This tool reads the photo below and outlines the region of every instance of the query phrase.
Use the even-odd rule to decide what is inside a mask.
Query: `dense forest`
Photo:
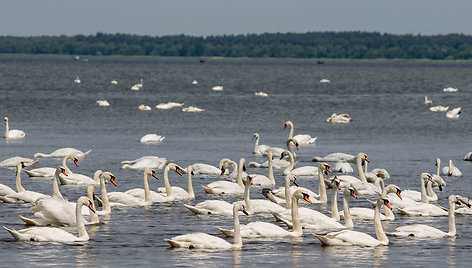
[[[94,35],[17,37],[11,36],[0,36],[0,53],[83,55],[135,55],[213,57],[253,57],[266,58],[270,57],[283,58],[317,58],[372,59],[380,58],[393,59],[472,59],[472,36],[461,34],[435,35],[406,35],[384,34],[373,32],[310,32],[308,33],[273,33],[198,37],[182,35],[156,37],[125,34],[114,34],[98,33]]]

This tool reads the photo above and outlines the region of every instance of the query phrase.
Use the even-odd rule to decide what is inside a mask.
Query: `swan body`
[[[332,82],[328,79],[320,79],[320,83],[329,83]]]
[[[97,100],[96,102],[99,106],[106,107],[110,106],[110,103],[106,100]]]
[[[150,175],[157,179],[157,177],[154,170],[150,168],[146,168],[144,171],[143,180],[143,189],[139,188],[131,189],[125,192],[108,192],[107,194],[111,207],[118,206],[148,206],[154,202],[152,201],[161,202],[167,199],[164,196],[158,193],[152,195],[149,189],[149,183],[147,178],[149,174]]]
[[[164,158],[159,157],[155,156],[143,156],[143,157],[133,160],[129,160],[123,161],[121,162],[122,166],[121,169],[126,169],[143,170],[147,168],[156,169],[161,169],[166,165],[168,161]]]
[[[148,111],[152,109],[150,106],[143,104],[142,104],[138,106],[138,109],[142,111]]]
[[[72,155],[78,159],[82,159],[86,157],[91,151],[91,150],[84,152],[81,151],[77,149],[68,147],[63,147],[65,148],[61,148],[54,151],[49,154],[42,153],[38,153],[34,154],[35,159],[36,158],[63,158],[67,156]]]
[[[353,168],[352,167],[349,163],[345,162],[336,162],[335,164],[334,162],[333,172],[346,173],[351,173],[353,172]]]
[[[393,197],[392,193],[388,193],[387,196],[389,199],[390,203],[393,208],[398,208],[398,209],[410,207],[413,207],[417,205],[422,204],[409,197],[408,199],[407,195],[411,194],[412,195],[417,195],[412,193],[414,191],[404,190],[402,195],[403,199],[399,200],[398,199]],[[421,188],[420,197],[420,201],[423,203],[428,203],[428,199],[425,186],[425,181],[428,180],[429,182],[433,182],[433,180],[432,176],[428,173],[422,173],[420,176],[420,190]]]
[[[193,80],[192,83],[193,85],[197,85],[198,83],[198,81],[197,80]]]
[[[237,174],[236,183],[228,181],[216,181],[202,187],[207,194],[244,194],[244,185],[242,181],[242,173],[245,168],[245,159],[241,157],[239,161],[239,165],[237,168]],[[220,167],[224,163],[229,161],[223,161],[223,163],[220,161]],[[236,165],[234,162],[233,164],[235,167]],[[224,172],[224,169],[221,170]]]
[[[37,192],[25,190],[21,183],[21,171],[23,166],[22,163],[18,163],[16,167],[16,184],[17,192],[8,194],[9,195],[3,196],[6,197],[1,199],[5,202],[13,201],[14,202],[22,201],[28,203],[32,203],[38,199],[39,198],[43,197],[47,197],[47,195]]]
[[[192,169],[194,175],[206,175],[217,176],[221,174],[221,170],[217,167],[212,165],[201,163],[196,163],[191,165]]]
[[[292,139],[293,138],[298,141],[299,144],[314,144],[317,138],[317,137],[312,138],[310,135],[306,134],[301,134],[294,136],[293,135],[294,130],[294,126],[292,122],[289,120],[290,121],[286,121],[284,125],[284,129],[285,129],[290,126],[290,130],[289,134],[288,139]]]
[[[131,90],[136,90],[134,91],[140,90],[143,86],[143,78],[142,80],[141,78],[140,83],[134,84],[131,88]]]
[[[155,106],[155,108],[159,109],[163,109],[166,110],[171,109],[175,107],[180,107],[184,105],[184,103],[170,102],[166,103],[161,103]]]
[[[44,167],[42,168],[38,168],[30,170],[25,170],[25,173],[31,177],[53,177],[56,169],[54,168],[48,167]]]
[[[241,237],[246,238],[254,238],[277,237],[293,237],[302,236],[303,234],[302,226],[301,226],[298,213],[298,200],[302,199],[310,203],[309,195],[305,193],[301,190],[297,190],[293,195],[291,199],[292,204],[291,208],[292,214],[292,221],[293,231],[288,231],[272,223],[263,222],[259,221],[250,223],[246,225],[243,225],[240,227]],[[233,237],[234,233],[234,229],[232,230],[223,229],[218,227],[218,230],[222,232],[229,237]]]
[[[80,84],[81,82],[80,78],[77,76],[76,77],[74,81],[74,83]]]
[[[182,109],[183,112],[192,112],[197,113],[206,111],[205,110],[205,109],[193,106],[189,106]]]
[[[394,230],[396,231],[388,234],[388,235],[399,237],[427,238],[430,239],[445,237],[451,237],[456,235],[455,216],[455,204],[463,204],[470,208],[471,206],[468,199],[464,197],[456,195],[450,195],[448,198],[448,202],[449,210],[448,214],[449,218],[449,232],[445,232],[433,227],[427,225],[421,224],[416,224],[404,226],[399,227]]]
[[[8,117],[5,117],[4,119],[5,129],[4,138],[7,139],[21,139],[25,137],[25,133],[23,130],[11,129],[10,131],[9,127],[9,124]]]
[[[462,172],[456,167],[453,164],[452,160],[449,160],[449,166],[442,169],[442,174],[448,176],[454,176],[454,177],[458,176],[462,176]]]
[[[216,91],[222,91],[223,90],[223,86],[215,86],[211,88],[213,89],[211,90]]]
[[[326,121],[330,123],[337,124],[346,124],[351,122],[352,120],[352,116],[351,118],[349,114],[341,114],[337,115],[336,113],[333,113]]]
[[[261,91],[259,92],[255,92],[255,96],[267,97],[269,95],[266,93]]]
[[[355,163],[356,161],[356,156],[348,154],[342,153],[333,153],[323,157],[313,157],[312,162],[344,162]]]
[[[472,152],[467,153],[464,157],[464,160],[467,161],[472,161]]]
[[[147,134],[142,137],[141,136],[140,142],[143,143],[157,143],[162,142],[165,138],[165,136],[163,136],[155,134]]]
[[[25,166],[23,167],[33,167],[39,162],[39,158],[38,160],[16,156],[4,160],[1,162],[0,163],[0,167],[5,168],[11,169],[15,169],[19,163],[21,163]]]
[[[437,105],[437,106],[430,107],[429,110],[435,112],[444,112],[448,110],[449,108],[449,106],[445,107],[441,105]]]
[[[192,176],[193,174],[192,167],[190,164],[187,168],[187,183],[188,191],[180,187],[172,186],[171,188],[168,182],[168,174],[169,170],[173,170],[181,176],[182,176],[182,172],[180,168],[174,164],[170,163],[164,171],[164,182],[167,187],[162,187],[158,188],[158,192],[163,194],[170,198],[173,196],[171,201],[176,200],[186,200],[195,199],[195,195],[193,190],[192,181]],[[170,187],[172,190],[170,196],[167,192]]]
[[[262,155],[266,155],[269,150],[271,150],[270,146],[266,145],[259,145],[259,141],[260,137],[259,133],[255,132],[257,133],[254,133],[252,138],[256,140],[255,141],[253,152],[254,155],[258,155],[258,156]]]
[[[77,158],[73,155],[72,154],[65,157],[62,162],[62,166],[66,169],[67,173],[67,176],[61,175],[60,173],[59,179],[62,185],[94,185],[99,186],[99,184],[90,177],[82,174],[77,173],[73,173],[67,165],[67,161],[68,159],[72,159],[75,165],[78,166],[78,162]]]
[[[271,150],[267,153],[268,163],[269,163],[268,170],[268,175],[266,176],[258,174],[250,174],[251,177],[253,177],[253,185],[257,187],[268,187],[272,188],[275,184],[275,180],[273,171],[273,167],[272,162],[273,154]]]
[[[449,87],[445,88],[443,88],[443,91],[446,92],[456,92],[459,90],[457,88]]]
[[[233,205],[234,231],[234,243],[232,244],[221,238],[204,233],[193,233],[176,236],[170,239],[164,239],[173,247],[185,248],[192,249],[237,249],[242,247],[242,241],[240,231],[240,227],[238,215],[238,212],[241,211],[245,214],[249,214],[245,210],[244,204],[237,203]]]
[[[372,247],[380,245],[389,245],[389,240],[384,231],[381,224],[380,215],[380,209],[382,205],[384,205],[390,208],[388,199],[384,196],[379,196],[375,207],[374,224],[377,239],[365,233],[351,230],[344,230],[336,232],[332,232],[327,234],[323,236],[321,235],[314,234],[316,238],[318,238],[323,245],[332,246],[367,246]]]
[[[92,202],[88,197],[82,196],[77,200],[76,211],[76,216],[78,232],[79,235],[77,236],[58,228],[52,227],[32,227],[24,229],[18,231],[4,227],[16,240],[23,241],[48,242],[59,242],[63,243],[78,242],[83,242],[89,240],[89,237],[85,228],[84,221],[81,214],[81,210],[82,206],[86,206],[93,210],[92,206]]]
[[[458,108],[454,108],[450,110],[446,113],[446,117],[452,119],[458,119],[460,115],[461,111],[461,107],[456,107]]]
[[[425,96],[424,97],[424,104],[427,105],[432,105],[432,101],[427,98],[429,97]]]

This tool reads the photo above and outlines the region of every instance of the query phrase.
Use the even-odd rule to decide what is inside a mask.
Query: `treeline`
[[[0,53],[45,54],[88,55],[137,55],[211,57],[255,57],[266,58],[270,57],[285,58],[334,58],[357,59],[393,58],[408,59],[472,59],[472,36],[461,34],[435,35],[428,36],[422,35],[406,35],[384,34],[373,32],[310,32],[308,33],[275,33],[198,37],[182,35],[155,37],[124,34],[112,34],[98,33],[94,35],[17,37],[9,36],[0,36]]]

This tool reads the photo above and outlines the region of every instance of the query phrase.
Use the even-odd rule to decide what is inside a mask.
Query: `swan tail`
[[[201,185],[206,194],[212,194],[213,192],[212,188],[210,188],[206,186]]]
[[[318,157],[316,156],[312,158],[312,162],[321,162],[321,160],[322,162],[321,157]]]
[[[273,215],[277,222],[278,221],[284,223],[289,228],[293,228],[293,225],[291,221],[289,220],[284,219],[280,214],[280,213],[272,211],[269,209],[267,210]]]
[[[25,162],[26,167],[29,168],[35,167],[39,162],[39,159],[36,160],[32,162],[27,164]]]
[[[18,203],[18,200],[13,198],[10,198],[6,196],[0,196],[0,200],[5,203]]]
[[[193,206],[187,205],[188,204],[183,204],[185,207],[191,211],[196,214],[205,214],[203,213],[202,212],[202,211]]]
[[[226,229],[218,227],[216,228],[228,237],[232,237],[234,236],[234,232],[235,231]]]
[[[183,246],[178,242],[171,239],[163,239],[168,243],[169,243],[171,247],[173,247],[178,248]]]
[[[2,227],[9,232],[16,240],[22,240],[21,235],[19,232],[12,228],[13,229],[10,229],[4,226]]]
[[[313,233],[313,234],[321,243],[325,245],[329,245],[329,240],[324,236]]]
[[[40,222],[33,219],[28,218],[21,215],[19,215],[20,219],[24,222],[25,222],[26,225],[38,226],[42,226],[43,224],[40,223]]]
[[[318,137],[317,136],[309,140],[310,145],[311,144],[315,143]]]
[[[91,150],[84,152],[84,153],[79,155],[78,158],[81,159],[85,158],[92,150]]]
[[[130,164],[123,164],[122,169],[127,170],[128,169],[132,169]]]

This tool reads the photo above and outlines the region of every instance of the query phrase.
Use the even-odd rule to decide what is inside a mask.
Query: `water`
[[[367,153],[371,162],[369,168],[386,168],[391,176],[390,181],[405,189],[418,189],[420,172],[435,172],[434,159],[440,157],[444,165],[451,158],[464,175],[455,179],[444,178],[448,184],[444,191],[438,193],[440,205],[446,206],[449,193],[470,196],[469,175],[472,171],[472,164],[461,160],[470,150],[470,99],[472,91],[471,63],[391,62],[328,62],[322,65],[305,61],[209,60],[203,64],[195,60],[166,60],[142,58],[92,58],[87,62],[76,62],[69,58],[2,56],[0,60],[0,115],[10,117],[10,128],[26,130],[25,140],[0,143],[0,161],[15,156],[32,157],[35,152],[49,153],[60,147],[73,147],[84,151],[92,149],[92,153],[74,171],[91,176],[96,169],[111,171],[117,178],[118,188],[109,187],[109,191],[121,191],[142,186],[142,172],[120,169],[120,162],[148,155],[164,156],[182,166],[198,162],[216,165],[224,157],[262,162],[266,160],[252,156],[252,132],[260,133],[261,143],[282,147],[289,132],[282,127],[286,119],[294,122],[296,132],[318,136],[317,145],[300,147],[298,166],[311,165],[312,156],[322,156],[335,152],[355,154],[362,151]],[[196,266],[215,267],[221,265],[239,267],[267,265],[301,267],[316,264],[327,266],[465,266],[470,260],[470,219],[466,216],[456,216],[457,238],[448,239],[423,240],[392,238],[389,246],[373,248],[323,248],[308,230],[301,239],[243,240],[244,245],[241,251],[205,251],[171,250],[163,239],[186,233],[199,231],[222,236],[215,227],[232,227],[232,218],[194,216],[179,201],[142,208],[113,209],[111,216],[102,219],[103,224],[87,228],[91,238],[86,244],[15,243],[7,231],[0,231],[0,258],[3,266],[43,266],[71,264],[75,266]],[[32,216],[28,205],[0,204],[0,224],[18,229],[23,227],[17,214]],[[444,230],[448,229],[448,218],[410,218],[396,214],[396,220],[384,226],[388,230],[410,223],[425,223]],[[205,108],[204,113],[183,113],[180,109],[141,111],[137,109],[140,104],[153,106],[169,100]],[[444,113],[429,112],[422,101],[427,94],[434,104],[462,108],[463,112],[458,120],[447,119]],[[24,188],[51,194],[51,180],[30,179],[26,174],[22,174]],[[355,121],[347,125],[332,125],[325,121],[333,112],[351,114]],[[195,177],[196,200],[192,204],[215,197],[205,195],[199,185],[209,183],[215,179]],[[148,133],[164,134],[167,138],[159,145],[139,144],[140,137]],[[15,171],[0,168],[0,183],[14,187]],[[63,185],[60,190],[71,200],[76,200],[85,190]],[[355,222],[355,229],[375,235],[371,222]],[[171,185],[186,187],[186,178],[175,174],[170,174]],[[274,221],[269,217],[257,215],[249,217],[240,217],[242,224],[255,220]],[[43,158],[38,166],[56,166],[60,161]],[[369,206],[365,198],[351,201],[351,206]],[[144,88],[137,92],[129,89],[144,78]],[[99,99],[107,99],[112,106],[100,107],[94,102]],[[458,93],[443,93],[442,88],[450,86],[459,88]],[[280,170],[276,170],[277,187],[284,185]],[[302,180],[302,185],[316,189],[314,180]],[[262,198],[258,189],[252,189],[251,198]],[[152,189],[162,185],[162,181],[150,180]],[[221,93],[210,89],[217,84],[225,87]],[[266,98],[253,95],[259,90],[270,94]],[[72,82],[77,74],[82,81],[81,85]],[[331,79],[331,83],[318,83],[321,78]],[[233,202],[238,197],[220,197]],[[251,170],[266,175],[265,169]],[[112,85],[109,81],[117,79],[119,85]],[[190,84],[195,78],[199,85]]]

